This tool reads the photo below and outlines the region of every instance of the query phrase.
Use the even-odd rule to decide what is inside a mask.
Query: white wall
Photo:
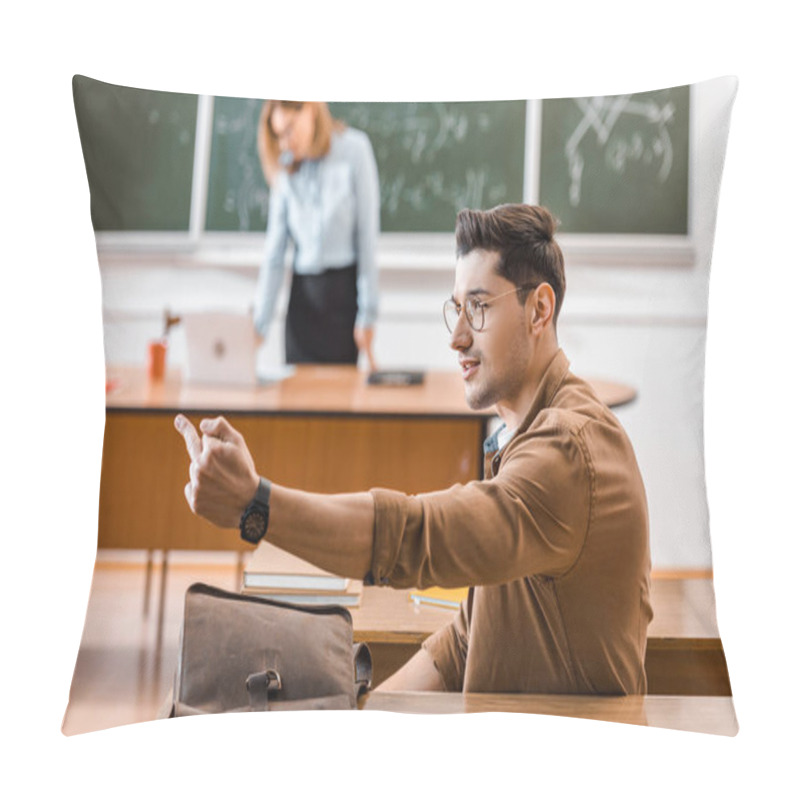
[[[617,412],[636,450],[648,494],[654,567],[661,568],[711,568],[704,469],[702,411],[709,268],[718,189],[731,100],[732,83],[720,79],[695,86],[692,103],[690,224],[694,254],[671,265],[647,248],[604,247],[564,237],[568,287],[559,327],[559,339],[577,374],[629,383],[637,388],[638,400]],[[260,241],[249,236],[246,245],[215,259],[100,251],[106,363],[143,363],[147,341],[160,335],[165,307],[176,313],[203,308],[248,309],[254,296]],[[380,254],[381,313],[376,335],[376,358],[382,367],[454,368],[440,306],[452,290],[452,237],[433,238],[420,236],[418,243],[399,247],[387,236]],[[281,362],[284,297],[260,358],[264,364]],[[170,333],[169,363],[183,365],[185,347],[180,326]]]

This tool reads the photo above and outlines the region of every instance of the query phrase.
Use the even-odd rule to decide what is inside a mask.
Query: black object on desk
[[[424,377],[424,372],[420,371],[398,370],[387,370],[383,371],[376,371],[369,374],[367,381],[368,385],[385,386],[409,386],[422,384]]]

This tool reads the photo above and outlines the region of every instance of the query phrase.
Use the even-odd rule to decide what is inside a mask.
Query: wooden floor
[[[62,728],[63,734],[70,735],[154,719],[171,685],[177,660],[178,639],[183,613],[183,598],[187,587],[198,580],[236,591],[239,587],[236,555],[223,553],[170,553],[164,605],[163,632],[160,645],[158,639],[158,610],[161,570],[157,559],[152,575],[148,614],[143,614],[146,582],[145,557],[139,553],[130,553],[130,563],[123,562],[121,551],[115,551],[104,559],[102,553],[96,564],[84,630],[71,687],[70,700]]]
[[[158,616],[161,570],[158,553],[148,593],[144,551],[100,551],[95,569],[85,625],[72,683],[69,703],[62,730],[68,735],[99,730],[154,719],[171,686],[177,661],[177,651],[185,590],[194,582],[201,581],[232,590],[240,589],[239,567],[235,553],[171,552],[164,598],[163,631],[159,637]],[[683,636],[716,636],[713,588],[709,580],[685,583],[679,591],[677,581],[656,581],[661,608],[669,609],[669,614],[658,615],[651,626],[650,635],[669,636],[679,630]],[[149,606],[145,614],[145,596]]]

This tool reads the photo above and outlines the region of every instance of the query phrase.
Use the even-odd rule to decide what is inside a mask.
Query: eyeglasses
[[[467,321],[472,330],[479,332],[485,327],[485,311],[495,301],[512,294],[523,290],[535,288],[538,284],[525,284],[493,297],[488,300],[482,300],[477,297],[468,297],[463,307]],[[450,334],[454,331],[463,308],[451,298],[444,302],[443,313],[446,327]]]

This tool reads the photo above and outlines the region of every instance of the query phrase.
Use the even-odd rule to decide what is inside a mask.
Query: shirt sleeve
[[[284,277],[286,249],[289,237],[287,207],[285,188],[285,176],[280,173],[270,193],[268,224],[264,254],[258,277],[254,310],[254,327],[265,338],[274,315],[277,299]]]
[[[372,489],[375,517],[372,564],[366,582],[399,587],[451,587],[499,584],[530,575],[562,576],[575,564],[585,540],[591,512],[592,470],[579,435],[567,430],[550,429],[524,433],[509,444],[497,477],[454,486],[445,491],[409,496],[390,490]]]
[[[362,134],[361,146],[357,148],[354,166],[354,173],[357,221],[357,228],[355,232],[358,274],[357,279],[357,300],[358,308],[356,322],[357,327],[373,327],[378,313],[378,283],[376,253],[380,222],[380,197],[378,171],[372,147],[366,134]]]

